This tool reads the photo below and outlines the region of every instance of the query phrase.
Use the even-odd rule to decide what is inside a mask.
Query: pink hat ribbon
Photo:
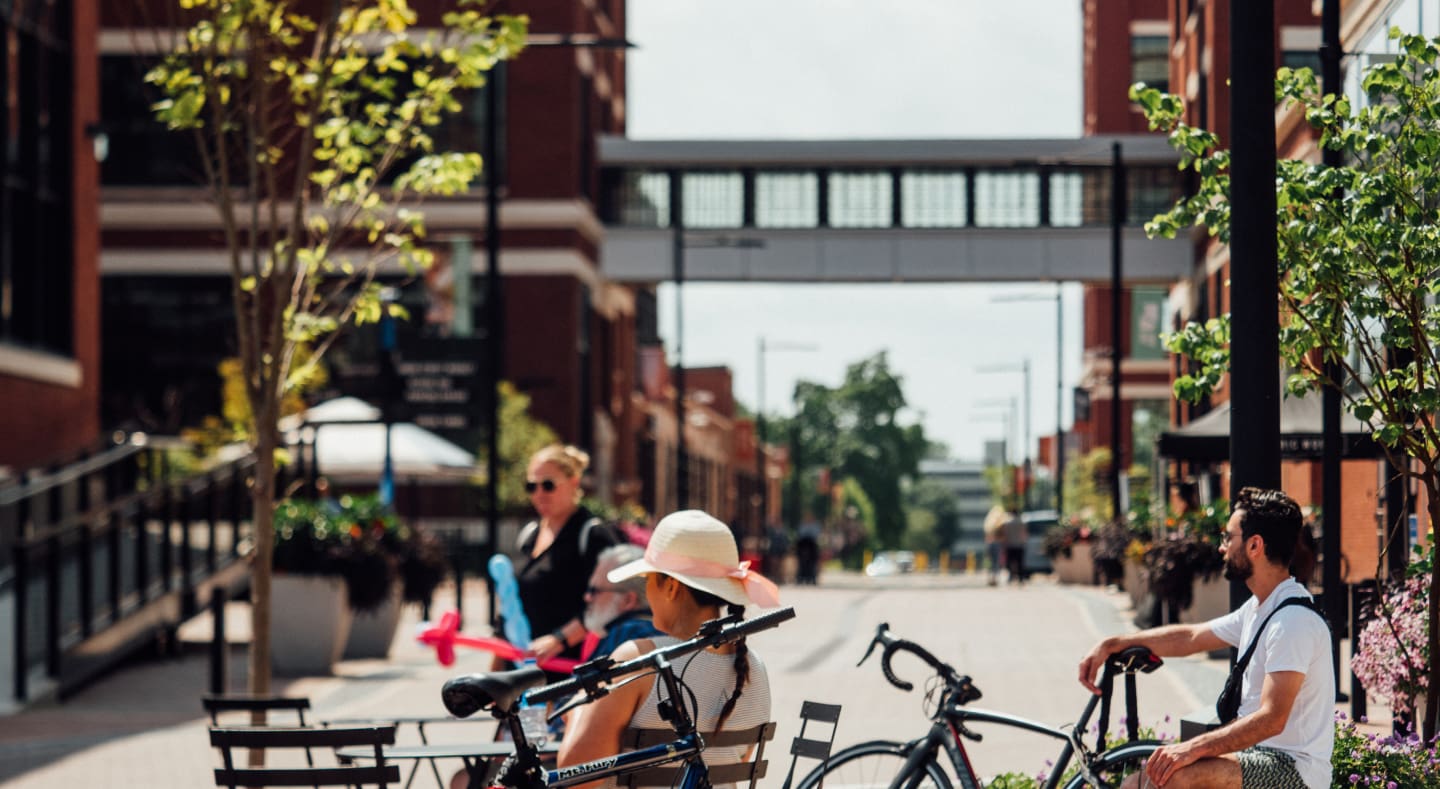
[[[777,607],[780,603],[777,585],[759,573],[749,569],[750,561],[743,561],[735,568],[717,562],[660,551],[652,542],[645,551],[645,559],[658,570],[704,578],[733,578],[741,582],[749,599],[761,607]]]

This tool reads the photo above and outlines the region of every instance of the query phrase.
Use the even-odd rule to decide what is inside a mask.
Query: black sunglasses
[[[556,490],[556,484],[554,480],[548,479],[544,479],[539,482],[531,481],[524,482],[524,488],[527,493],[534,493],[538,488],[548,493]]]
[[[588,586],[585,591],[585,595],[596,596],[600,594],[610,592],[618,592],[622,590],[614,587],[600,588],[593,586]]]

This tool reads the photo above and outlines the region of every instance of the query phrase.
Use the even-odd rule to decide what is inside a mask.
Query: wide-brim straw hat
[[[725,524],[707,513],[697,510],[685,510],[670,514],[659,521],[650,537],[644,557],[616,568],[608,573],[607,579],[614,584],[641,574],[655,572],[673,577],[692,588],[709,593],[736,605],[756,604],[762,607],[773,607],[779,604],[776,585],[740,561],[735,539]]]

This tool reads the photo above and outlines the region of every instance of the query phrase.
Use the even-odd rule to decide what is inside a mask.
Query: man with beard
[[[611,570],[643,557],[644,553],[640,547],[630,544],[620,544],[608,548],[599,554],[585,594],[586,607],[583,616],[583,624],[588,631],[602,636],[593,650],[584,656],[587,660],[609,655],[617,646],[631,640],[656,636],[660,633],[653,625],[645,591],[646,580],[642,575],[616,584],[609,583],[607,576]]]
[[[1246,487],[1237,496],[1221,544],[1226,578],[1242,581],[1253,594],[1237,611],[1202,624],[1165,626],[1102,640],[1080,661],[1080,683],[1096,693],[1095,677],[1109,655],[1140,645],[1162,656],[1182,656],[1234,646],[1250,657],[1238,663],[1230,684],[1237,692],[1217,705],[1223,725],[1198,737],[1156,749],[1142,773],[1128,777],[1124,787],[1271,789],[1324,789],[1331,785],[1331,758],[1333,747],[1334,684],[1328,628],[1305,587],[1292,576],[1292,567],[1313,567],[1313,556],[1299,506],[1283,492]]]

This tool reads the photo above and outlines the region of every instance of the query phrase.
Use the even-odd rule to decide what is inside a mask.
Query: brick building
[[[1118,3],[1091,0],[1086,3],[1086,132],[1135,131],[1141,113],[1121,97],[1129,81],[1160,73],[1159,58],[1165,59],[1167,88],[1187,101],[1186,122],[1215,131],[1224,142],[1229,133],[1229,1],[1200,3],[1140,0]],[[1433,36],[1440,32],[1440,19],[1412,0],[1348,0],[1342,3],[1341,27],[1345,92],[1357,103],[1363,101],[1358,78],[1365,67],[1394,52],[1385,32],[1392,26]],[[1371,460],[1346,460],[1342,470],[1342,537],[1344,580],[1351,582],[1373,576],[1377,554],[1377,512],[1382,506],[1382,464]],[[1166,294],[1165,328],[1174,330],[1188,321],[1202,321],[1229,311],[1229,251],[1205,236],[1197,236],[1196,268],[1190,277],[1171,286]],[[1319,69],[1320,3],[1309,0],[1282,0],[1276,4],[1276,65]],[[1283,158],[1320,159],[1313,137],[1299,112],[1277,112],[1277,155]],[[1321,473],[1319,461],[1289,460],[1282,462],[1282,485],[1304,505],[1321,505]],[[1108,290],[1099,286],[1086,291],[1086,345],[1088,361],[1093,327],[1096,337],[1108,337]],[[1177,463],[1169,471],[1171,478],[1200,477],[1218,496],[1225,496],[1229,483],[1224,465]],[[1169,422],[1178,426],[1191,422],[1229,397],[1223,386],[1209,401],[1191,405],[1169,399]],[[1164,380],[1181,373],[1181,359],[1166,359]],[[1132,367],[1126,366],[1125,384],[1129,385]],[[1134,336],[1122,326],[1122,337]]]
[[[0,480],[11,470],[56,460],[94,446],[99,434],[100,358],[97,202],[99,188],[95,124],[99,118],[96,58],[97,4],[94,0],[51,0],[39,2],[0,5]]]

